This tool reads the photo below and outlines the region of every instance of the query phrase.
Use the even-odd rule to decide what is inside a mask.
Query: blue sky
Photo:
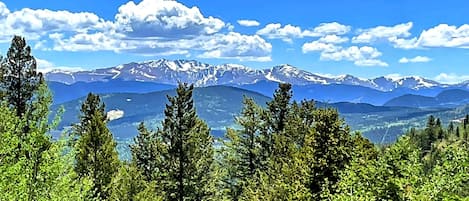
[[[230,0],[222,1],[205,0],[191,1],[187,0],[175,1],[152,0],[130,1],[117,0],[107,1],[8,0],[0,2],[0,30],[6,30],[0,33],[0,54],[4,55],[14,34],[19,34],[26,37],[42,69],[48,70],[56,68],[85,69],[114,66],[123,63],[161,58],[176,59],[193,59],[212,64],[237,63],[259,69],[287,63],[311,72],[331,75],[350,74],[361,77],[370,78],[384,75],[393,76],[418,75],[446,83],[452,83],[469,79],[469,26],[467,16],[469,5],[468,1],[356,0],[309,1],[305,0],[289,1]]]

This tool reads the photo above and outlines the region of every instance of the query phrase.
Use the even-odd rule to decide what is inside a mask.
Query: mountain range
[[[113,67],[74,72],[61,70],[56,70],[46,73],[46,80],[72,84],[78,82],[88,82],[118,80],[129,81],[152,82],[164,84],[175,85],[179,82],[193,83],[197,86],[230,85],[237,85],[254,84],[262,81],[285,82],[301,86],[315,84],[327,85],[334,84],[360,86],[382,91],[391,91],[402,88],[416,90],[440,87],[467,87],[467,83],[462,83],[454,85],[442,84],[432,80],[417,76],[404,77],[402,78],[380,77],[372,79],[366,79],[355,77],[351,75],[331,76],[326,76],[312,73],[287,64],[275,66],[271,68],[263,69],[254,69],[243,65],[235,64],[212,65],[193,60],[174,60],[160,59],[141,62],[134,62],[120,65]]]
[[[417,127],[423,126],[428,115],[433,114],[441,116],[444,123],[457,119],[469,111],[469,82],[450,85],[416,76],[399,78],[381,77],[370,79],[357,78],[351,75],[327,76],[316,74],[286,64],[264,69],[254,69],[236,64],[211,65],[192,60],[170,60],[162,59],[124,64],[113,67],[74,72],[61,70],[55,70],[44,74],[54,97],[54,110],[63,105],[66,110],[59,128],[65,128],[78,121],[79,106],[88,92],[100,94],[112,119],[108,125],[117,138],[130,139],[136,134],[136,126],[141,120],[156,127],[163,118],[163,110],[166,103],[166,95],[174,95],[174,89],[178,82],[194,83],[197,87],[194,92],[194,98],[198,114],[211,126],[213,135],[222,136],[225,128],[234,126],[234,117],[242,110],[242,96],[252,97],[258,104],[263,105],[269,100],[280,82],[292,83],[293,100],[314,99],[319,107],[336,107],[353,130],[361,131],[364,135],[375,142],[384,143],[392,142],[410,126]]]
[[[422,108],[441,107],[445,107],[450,108],[463,105],[469,103],[469,91],[462,90],[458,89],[447,90],[443,91],[434,97],[417,95],[412,94],[408,94],[394,98],[385,103],[384,106],[398,106],[413,107]]]

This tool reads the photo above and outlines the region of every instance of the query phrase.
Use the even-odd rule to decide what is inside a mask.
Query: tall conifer
[[[80,177],[88,177],[92,180],[94,193],[92,197],[102,200],[106,200],[109,195],[109,185],[118,168],[119,163],[116,148],[116,143],[113,138],[112,134],[106,126],[107,121],[106,114],[104,110],[105,106],[101,101],[98,95],[90,93],[82,105],[81,110],[80,123],[75,125],[73,131],[78,139],[76,146],[77,151],[76,156],[76,171]]]

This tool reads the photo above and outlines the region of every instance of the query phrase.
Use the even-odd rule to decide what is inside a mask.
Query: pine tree
[[[66,145],[66,141],[62,138],[52,141],[48,130],[54,129],[58,122],[58,116],[50,123],[48,118],[49,108],[52,101],[51,94],[44,82],[39,88],[36,96],[31,103],[30,109],[34,107],[33,112],[27,111],[29,119],[23,118],[19,118],[14,110],[1,103],[0,128],[0,193],[0,200],[79,200],[81,193],[85,192],[89,189],[87,184],[88,180],[78,180],[73,170],[74,156],[74,151],[69,149]],[[20,135],[23,131],[22,127],[27,124],[31,125],[28,135]],[[21,144],[22,150],[18,149]]]
[[[42,74],[37,72],[36,60],[31,54],[31,48],[26,43],[25,39],[20,36],[14,36],[6,58],[2,60],[0,67],[2,76],[1,82],[1,86],[4,97],[11,107],[15,109],[18,117],[23,117],[28,109],[31,100],[39,86],[42,80]]]
[[[311,175],[309,187],[312,193],[317,196],[323,188],[331,189],[335,183],[339,180],[339,172],[344,169],[351,159],[353,151],[353,144],[349,127],[345,125],[342,119],[340,119],[338,112],[334,109],[326,108],[328,109],[320,109],[316,110],[315,121],[315,125],[312,136],[312,141],[309,147],[312,151],[312,155],[310,158]]]
[[[214,185],[211,180],[213,156],[213,139],[210,134],[208,126],[197,116],[192,97],[193,85],[189,85],[180,83],[176,91],[177,95],[173,97],[168,96],[169,104],[166,105],[165,114],[165,118],[162,125],[162,129],[158,131],[159,135],[162,139],[162,143],[166,150],[161,153],[163,164],[161,170],[164,174],[162,181],[163,189],[166,195],[166,200],[206,200],[213,192],[212,185]]]
[[[141,173],[134,165],[130,164],[121,164],[117,172],[113,178],[111,182],[110,196],[110,200],[121,200],[130,201],[141,191],[145,188],[145,179]]]
[[[224,180],[229,192],[228,193],[232,200],[237,200],[242,191],[243,186],[246,185],[246,181],[254,175],[261,165],[259,156],[260,148],[259,134],[260,114],[261,108],[256,104],[252,98],[244,97],[243,104],[243,109],[240,115],[236,119],[237,124],[241,127],[240,130],[236,130],[228,129],[225,136],[227,140],[223,142],[224,146],[223,148],[224,154],[224,163],[230,167],[224,167],[229,169],[227,179]]]
[[[421,146],[423,151],[426,152],[430,152],[432,145],[432,143],[436,141],[438,133],[437,121],[433,115],[430,115],[427,121],[427,125],[425,131],[425,135],[422,139],[423,142]]]
[[[454,134],[454,128],[455,130],[454,126],[454,122],[453,124],[452,120],[448,126],[448,130],[447,128],[449,134],[451,135]]]
[[[135,163],[136,167],[140,169],[146,181],[155,181],[160,178],[161,175],[157,175],[160,173],[158,168],[161,167],[161,153],[164,151],[162,145],[161,140],[156,136],[159,132],[153,132],[148,130],[145,126],[143,122],[141,122],[138,127],[139,134],[135,137],[133,145],[130,145],[133,161]]]
[[[267,104],[267,108],[271,118],[271,128],[273,133],[278,133],[282,131],[283,131],[287,117],[289,109],[290,101],[292,97],[291,84],[284,83],[280,83],[278,88],[275,92],[273,96],[274,97],[272,101],[268,103]]]
[[[305,141],[314,125],[314,114],[316,109],[314,101],[311,100],[309,101],[304,100],[299,103],[295,101],[291,104],[290,111],[289,111],[286,123],[285,134],[289,143],[295,144],[298,148],[302,148],[305,144]]]
[[[279,88],[274,91],[273,100],[267,103],[267,109],[261,113],[261,118],[263,121],[263,125],[260,126],[261,130],[261,141],[262,151],[263,155],[261,160],[266,161],[272,156],[276,154],[283,154],[285,147],[281,145],[275,145],[275,143],[283,143],[285,136],[284,130],[290,109],[290,102],[292,95],[291,84],[284,83],[280,83]]]
[[[101,103],[100,96],[89,93],[81,108],[80,123],[75,125],[73,131],[74,135],[77,136],[78,140],[75,145],[77,150],[76,159],[76,165],[75,170],[81,178],[88,177],[92,179],[94,193],[92,197],[104,200],[108,198],[109,194],[108,189],[110,182],[118,167],[118,160],[116,148],[116,144],[110,131],[106,126],[107,119],[104,110],[104,103]]]

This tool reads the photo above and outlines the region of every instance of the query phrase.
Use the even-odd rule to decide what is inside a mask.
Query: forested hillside
[[[235,200],[469,200],[469,116],[445,127],[437,117],[429,116],[426,128],[421,130],[411,129],[394,143],[386,146],[376,146],[358,133],[352,133],[336,109],[316,106],[313,100],[293,101],[292,85],[281,83],[265,106],[258,105],[251,97],[244,97],[242,111],[234,117],[237,126],[228,129],[222,138],[214,138],[210,133],[210,128],[197,114],[193,97],[194,86],[180,82],[174,94],[168,96],[161,125],[153,130],[143,123],[137,127],[138,133],[130,147],[133,158],[129,161],[119,161],[116,147],[116,141],[107,126],[109,120],[101,96],[90,93],[82,104],[77,122],[58,139],[53,139],[50,133],[59,123],[63,109],[56,110],[54,121],[48,121],[53,98],[41,74],[37,72],[36,62],[24,38],[15,36],[5,58],[1,59],[0,150],[0,200]]]

